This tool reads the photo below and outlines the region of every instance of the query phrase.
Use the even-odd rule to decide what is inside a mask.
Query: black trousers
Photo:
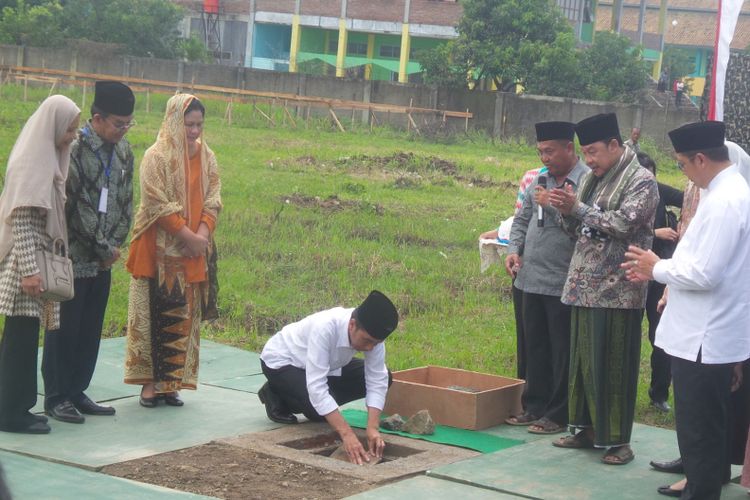
[[[29,410],[36,404],[37,392],[37,359],[40,323],[38,317],[12,316],[6,316],[2,340],[0,344],[0,425],[7,426],[18,425],[25,421]]]
[[[271,390],[282,399],[291,413],[303,413],[309,420],[316,421],[324,420],[323,416],[319,415],[311,404],[307,387],[305,370],[290,365],[275,369],[269,368],[261,359],[261,368],[268,381]],[[366,396],[364,360],[356,358],[343,367],[340,376],[331,376],[327,378],[330,393],[339,406]],[[388,369],[388,386],[392,384],[392,375]]]
[[[663,293],[666,285],[651,280],[648,287],[646,303],[646,313],[649,326],[648,330],[650,342],[652,346],[652,352],[650,360],[651,368],[651,379],[649,391],[649,395],[652,401],[667,401],[669,394],[669,387],[671,383],[671,365],[670,356],[660,348],[654,345],[655,337],[655,333],[661,317],[661,314],[657,312],[657,304]]]
[[[525,380],[526,378],[526,360],[524,331],[522,306],[523,300],[523,292],[512,284],[512,296],[516,329],[516,346],[517,355],[516,359],[517,363],[517,378]]]
[[[60,329],[50,330],[45,333],[42,367],[45,389],[45,409],[49,409],[67,399],[75,400],[87,389],[91,381],[97,361],[105,312],[110,291],[111,277],[111,270],[101,270],[95,278],[76,278],[74,282],[75,296],[71,300],[61,303]]]
[[[563,304],[558,296],[523,293],[523,318],[525,341],[525,350],[527,358],[526,375],[526,411],[540,417],[546,417],[559,424],[568,424],[568,372],[570,360],[570,341],[571,307]]]
[[[672,372],[674,384],[675,417],[678,442],[687,481],[681,499],[710,500],[719,499],[728,464],[728,429],[730,393],[733,364],[701,364],[699,355],[698,361],[694,362],[675,357],[672,358]]]

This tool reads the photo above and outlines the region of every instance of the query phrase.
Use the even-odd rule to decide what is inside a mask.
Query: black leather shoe
[[[294,424],[298,423],[296,416],[288,412],[284,406],[283,401],[271,390],[269,385],[266,382],[263,387],[259,390],[258,395],[260,400],[264,405],[268,418],[272,421],[283,424]]]
[[[652,400],[650,404],[653,407],[661,412],[666,413],[670,412],[671,411],[671,407],[668,403],[667,401],[658,401]]]
[[[679,498],[682,494],[682,490],[675,490],[670,487],[670,485],[664,485],[666,486],[661,486],[657,488],[657,492],[662,495]]]
[[[71,401],[66,400],[50,409],[46,410],[46,414],[52,418],[59,421],[69,423],[81,424],[85,422],[85,418],[73,405]]]
[[[29,412],[27,412],[29,416],[32,420],[34,422],[41,422],[46,424],[48,422],[48,418],[47,417],[43,415],[33,414]]]
[[[175,392],[171,393],[160,394],[165,402],[165,404],[169,406],[180,407],[184,405],[184,401],[180,398],[178,393]]]
[[[14,433],[37,434],[46,434],[50,433],[51,429],[47,423],[39,421],[34,422],[29,424],[11,425],[0,425],[0,431],[10,432]]]
[[[683,474],[684,470],[681,458],[671,461],[662,462],[656,461],[651,461],[650,464],[656,471],[668,473],[676,473]]]
[[[106,406],[97,404],[84,394],[82,394],[72,402],[73,404],[78,411],[83,414],[94,415],[99,415],[110,416],[115,414],[115,409],[110,406]]]

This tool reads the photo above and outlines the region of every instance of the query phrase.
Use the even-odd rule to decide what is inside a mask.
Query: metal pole
[[[638,27],[638,42],[641,46],[643,43],[644,25],[646,13],[646,0],[640,0],[640,5]]]

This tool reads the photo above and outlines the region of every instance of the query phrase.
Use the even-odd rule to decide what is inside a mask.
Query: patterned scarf
[[[641,167],[639,163],[634,161],[637,153],[625,145],[623,154],[616,165],[607,172],[601,178],[590,173],[585,177],[580,189],[579,201],[604,211],[617,209],[622,204],[622,196],[632,177]]]
[[[181,214],[188,222],[190,201],[187,185],[189,163],[187,139],[184,123],[184,111],[195,97],[189,94],[178,94],[169,99],[164,119],[155,144],[146,151],[141,167],[141,202],[135,219],[132,239],[136,239],[158,219],[176,213]],[[204,197],[204,210],[216,217],[221,208],[221,200],[218,192],[209,192],[209,177],[218,176],[215,163],[209,161],[209,156],[214,159],[202,136],[199,140],[201,144],[200,150],[202,171],[201,180]]]

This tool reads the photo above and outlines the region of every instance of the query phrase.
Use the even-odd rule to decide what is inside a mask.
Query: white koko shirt
[[[656,331],[655,344],[671,355],[690,361],[696,361],[700,350],[703,364],[720,364],[744,361],[750,357],[750,189],[734,164],[718,173],[702,193],[698,209],[685,234],[678,244],[672,258],[659,261],[653,269],[654,280],[668,285],[669,291],[667,305]]]
[[[299,321],[285,326],[267,341],[260,357],[269,368],[277,369],[291,365],[305,370],[307,386],[311,404],[319,414],[324,416],[338,409],[338,405],[329,392],[327,376],[341,376],[341,368],[349,363],[358,352],[350,346],[348,332],[348,325],[353,309],[337,307],[310,315]],[[364,353],[366,393],[366,406],[383,410],[388,386],[388,373],[385,364],[385,345],[379,342],[372,350]]]

